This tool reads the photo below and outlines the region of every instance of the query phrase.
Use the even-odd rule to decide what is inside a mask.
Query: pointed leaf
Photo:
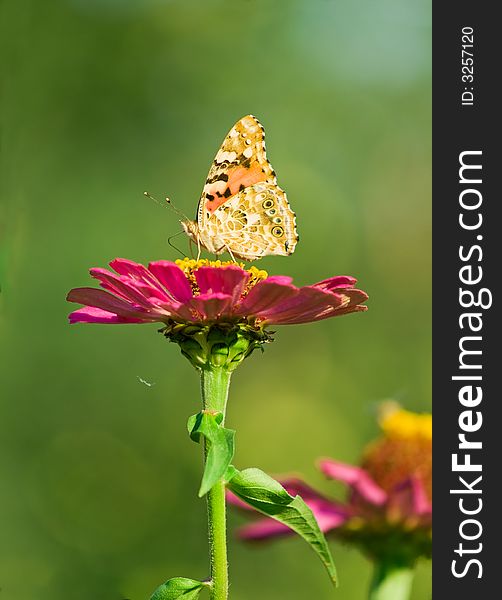
[[[169,580],[160,586],[153,594],[149,600],[195,600],[198,596],[203,587],[207,587],[209,583],[181,577],[177,577]]]
[[[227,487],[243,501],[260,512],[278,521],[287,526],[307,541],[318,556],[327,570],[332,582],[337,586],[337,578],[336,569],[326,540],[312,512],[299,495],[293,497],[283,488],[281,484],[257,468],[251,468],[233,473],[230,468],[227,472]]]
[[[204,472],[199,492],[199,497],[204,496],[225,473],[231,462],[234,454],[234,441],[235,431],[224,428],[221,424],[223,416],[221,413],[212,413],[204,411],[189,418],[188,423],[188,428],[191,438],[199,443],[201,435],[205,437],[208,443]]]

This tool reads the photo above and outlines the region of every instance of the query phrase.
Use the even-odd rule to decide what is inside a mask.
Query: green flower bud
[[[260,329],[244,323],[222,323],[210,325],[199,325],[195,324],[183,325],[173,323],[160,330],[169,340],[178,344],[183,355],[188,358],[194,367],[199,369],[210,368],[224,368],[230,371],[234,371],[242,361],[251,354],[254,349],[272,340],[271,336]]]

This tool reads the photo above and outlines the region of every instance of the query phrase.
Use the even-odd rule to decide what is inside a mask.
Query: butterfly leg
[[[201,252],[201,248],[200,239],[198,235],[197,238],[197,246],[198,250],[197,257],[197,261],[201,260],[200,259]]]
[[[192,246],[193,242],[190,237],[189,242],[189,248],[191,257],[193,260],[193,248]]]
[[[237,264],[237,262],[232,252],[228,246],[226,244],[225,247],[226,249],[230,255],[233,262]]]

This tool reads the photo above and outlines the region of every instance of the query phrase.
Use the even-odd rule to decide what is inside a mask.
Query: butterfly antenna
[[[182,219],[186,221],[189,220],[187,216],[174,205],[170,199],[171,198],[166,197],[165,200],[168,205],[173,209],[175,213],[179,215]]]
[[[168,241],[168,244],[178,252],[180,253],[183,258],[185,258],[185,254],[177,247],[171,242],[172,239],[185,232],[181,231],[180,231],[175,234],[169,237],[167,241]]]
[[[172,209],[179,216],[184,220],[189,220],[184,213],[177,208],[172,202],[169,197],[165,197],[165,203],[163,203],[159,202],[156,198],[152,196],[149,192],[145,191],[144,194],[147,197],[152,200],[156,203],[164,207],[166,207],[166,205]]]
[[[148,192],[146,191],[143,192],[143,193],[145,197],[149,198],[150,199],[160,206],[164,207],[162,208],[167,208],[166,204],[164,204],[160,202]]]

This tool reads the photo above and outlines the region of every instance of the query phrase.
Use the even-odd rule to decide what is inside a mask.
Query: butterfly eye
[[[279,226],[276,226],[272,228],[272,235],[276,237],[280,237],[282,236],[284,232],[283,228]]]
[[[264,209],[268,209],[272,207],[274,204],[273,200],[269,199],[267,200],[265,200],[262,205]]]

